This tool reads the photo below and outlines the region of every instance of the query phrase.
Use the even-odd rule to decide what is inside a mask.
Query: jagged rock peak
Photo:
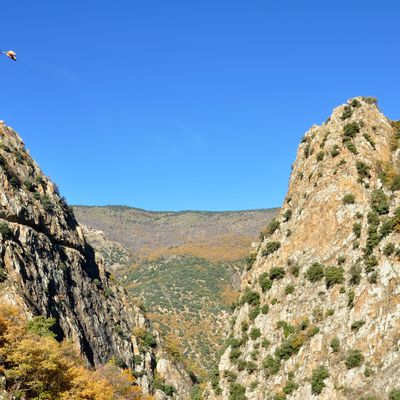
[[[219,365],[219,375],[209,386],[208,397],[234,400],[289,399],[386,399],[400,387],[400,342],[398,333],[400,328],[400,195],[399,152],[400,124],[385,117],[379,110],[373,98],[358,97],[335,109],[330,118],[320,126],[313,126],[305,135],[299,146],[289,183],[288,192],[279,217],[269,225],[243,276],[241,298],[233,317],[231,335]]]
[[[130,304],[125,292],[106,270],[102,259],[87,242],[82,229],[77,222],[71,209],[60,195],[56,186],[43,173],[29,154],[19,136],[1,121],[0,130],[0,304],[5,302],[17,304],[30,316],[40,315],[55,318],[57,339],[70,338],[91,365],[95,366],[114,358],[116,362],[133,369],[145,393],[153,392],[152,386],[156,373],[174,388],[174,396],[178,398],[188,398],[192,379],[177,364],[170,361],[160,346],[161,340],[151,327],[139,307]],[[161,399],[166,396],[159,390],[155,390],[156,398]],[[157,366],[157,359],[162,364]]]

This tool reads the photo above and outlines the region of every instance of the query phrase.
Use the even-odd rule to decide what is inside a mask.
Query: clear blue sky
[[[333,1],[203,0],[199,1],[73,0],[21,0],[3,2],[1,9],[2,16],[0,48],[16,50],[20,59],[15,63],[5,58],[0,59],[1,82],[0,117],[20,133],[31,153],[47,174],[56,182],[71,204],[124,204],[154,210],[206,209],[215,210],[279,207],[285,194],[290,170],[300,138],[312,124],[324,121],[334,107],[357,95],[376,96],[383,111],[394,120],[399,118],[400,69],[399,30],[400,3],[396,1]]]

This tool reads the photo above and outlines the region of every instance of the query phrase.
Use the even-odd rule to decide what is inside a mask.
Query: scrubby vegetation
[[[241,385],[237,383],[231,383],[230,387],[230,391],[229,400],[246,400],[245,392],[246,392],[245,388]]]
[[[343,204],[347,205],[356,203],[355,202],[355,196],[353,194],[349,193],[348,193],[344,195],[342,199]]]
[[[293,294],[295,290],[295,286],[292,284],[290,284],[286,286],[285,289],[285,293],[286,295]]]
[[[263,367],[265,371],[267,377],[273,375],[277,374],[280,368],[280,360],[279,358],[275,358],[271,355],[268,355],[263,361]]]
[[[283,221],[285,222],[289,221],[292,216],[292,211],[291,209],[288,209],[284,212],[283,217]]]
[[[252,289],[246,288],[241,298],[241,303],[243,304],[247,303],[251,305],[258,306],[260,303],[260,295],[255,291],[250,290]]]
[[[294,333],[284,340],[281,345],[277,347],[275,351],[275,355],[278,359],[283,360],[288,360],[292,355],[297,353],[300,349],[304,343],[305,339],[304,335],[300,333]]]
[[[338,353],[340,349],[340,341],[338,337],[335,337],[331,340],[330,345],[330,346],[332,350],[334,353]]]
[[[285,272],[284,268],[280,267],[272,267],[269,272],[269,278],[271,281],[278,280],[283,278],[285,274]]]
[[[389,400],[400,400],[400,388],[398,389],[392,389],[389,394]]]
[[[268,235],[272,235],[278,228],[279,230],[280,225],[279,221],[275,219],[272,219],[268,225]]]
[[[143,399],[139,388],[134,385],[134,379],[132,373],[117,367],[113,361],[95,371],[86,368],[83,361],[78,355],[69,342],[58,343],[54,338],[54,334],[51,330],[54,320],[46,320],[43,316],[27,322],[21,312],[17,309],[3,305],[0,309],[0,370],[7,376],[6,389],[10,397],[15,399],[66,400],[104,400]]]
[[[335,157],[339,155],[340,153],[339,147],[336,143],[332,148],[330,153],[332,157]]]
[[[377,98],[373,97],[362,97],[363,101],[367,103],[368,104],[375,104],[375,106],[378,102]]]
[[[372,211],[371,210],[368,214],[367,218],[368,224],[368,237],[367,237],[365,253],[367,255],[371,254],[374,248],[378,244],[380,240],[378,234],[378,229],[380,222],[379,216],[376,212]]]
[[[358,320],[356,321],[351,324],[351,329],[352,331],[356,331],[356,332],[365,324],[365,320]]]
[[[320,281],[324,276],[324,268],[321,264],[316,262],[317,263],[314,263],[308,268],[306,272],[306,276],[309,281],[313,283]]]
[[[353,112],[352,108],[348,105],[345,105],[343,109],[343,112],[341,118],[343,120],[350,118],[352,116]]]
[[[389,212],[389,208],[390,206],[388,197],[385,194],[382,189],[377,189],[372,192],[371,197],[371,209],[381,215],[383,214],[387,214]]]
[[[292,394],[295,391],[299,388],[299,386],[293,379],[289,379],[286,383],[283,389],[283,392],[288,395]]]
[[[13,233],[11,229],[7,223],[3,222],[1,222],[0,225],[0,233],[3,239],[4,240],[8,240],[12,239],[13,235]]]
[[[324,274],[326,282],[326,287],[329,288],[337,284],[341,284],[345,281],[343,268],[339,267],[332,267],[334,266],[325,268]]]
[[[269,276],[268,272],[263,272],[265,273],[260,274],[259,279],[259,283],[262,290],[264,292],[268,291],[272,286],[272,282]]]
[[[231,306],[237,304],[239,294],[234,289],[231,284],[233,277],[240,275],[244,265],[244,261],[232,262],[224,261],[218,262],[188,256],[184,257],[174,257],[152,261],[144,261],[124,272],[124,283],[133,297],[140,299],[152,320],[158,327],[164,337],[180,358],[189,364],[188,369],[194,369],[197,376],[206,376],[206,371],[211,369],[216,360],[218,351],[227,328],[221,321],[231,310]],[[241,300],[249,303],[253,306],[259,302],[257,294],[245,292]]]
[[[352,265],[350,269],[350,275],[349,284],[352,285],[357,285],[360,283],[361,279],[361,268],[357,265]]]
[[[353,138],[357,135],[356,134],[360,132],[360,126],[357,122],[353,122],[345,125],[344,124],[343,133],[343,137],[346,138]]]
[[[342,141],[349,151],[350,151],[354,154],[358,154],[358,152],[354,144],[353,139],[356,135],[356,134],[360,132],[360,125],[356,122],[351,122],[353,123],[346,124],[343,129],[343,136]]]
[[[317,395],[322,393],[322,391],[326,385],[325,386],[324,380],[328,378],[329,378],[329,373],[326,367],[322,365],[313,370],[311,380],[311,385],[312,393]]]
[[[361,181],[365,178],[370,178],[370,166],[368,166],[365,162],[358,160],[356,162],[356,167],[359,178],[360,182]]]
[[[319,162],[323,160],[325,154],[324,151],[320,151],[319,153],[318,151],[316,158],[317,162]]]
[[[353,227],[353,231],[356,237],[356,238],[360,238],[361,237],[361,233],[362,227],[361,223],[355,222],[357,223],[354,223]]]
[[[374,140],[372,138],[368,133],[364,133],[363,136],[371,146],[374,150],[376,148],[376,144]]]
[[[253,328],[250,332],[250,334],[249,335],[252,340],[254,340],[258,339],[261,335],[260,329],[256,328]]]
[[[267,256],[273,253],[279,249],[281,245],[280,242],[276,241],[273,241],[266,243],[265,247],[262,252],[263,257],[264,256]]]
[[[351,369],[354,368],[361,366],[364,360],[364,357],[360,350],[356,349],[351,349],[348,353],[346,357],[345,362],[347,369]]]

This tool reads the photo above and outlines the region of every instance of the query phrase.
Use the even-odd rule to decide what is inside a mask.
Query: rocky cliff
[[[400,202],[399,148],[400,124],[385,117],[378,109],[375,99],[358,97],[335,109],[329,119],[320,126],[313,126],[302,139],[291,174],[287,196],[278,218],[270,224],[242,280],[242,295],[234,314],[230,339],[208,391],[208,397],[233,400],[290,399],[398,399],[400,395]]]
[[[166,357],[160,346],[160,338],[152,329],[139,307],[131,306],[123,289],[117,285],[105,268],[102,259],[86,241],[85,236],[67,203],[60,195],[57,188],[42,172],[30,156],[19,136],[1,121],[0,131],[0,303],[9,302],[23,307],[27,315],[41,315],[55,318],[57,339],[71,338],[89,364],[96,366],[113,358],[116,363],[133,369],[144,392],[153,392],[155,380],[159,390],[155,391],[158,398],[163,398],[166,392],[179,398],[187,398],[191,384],[189,376]]]

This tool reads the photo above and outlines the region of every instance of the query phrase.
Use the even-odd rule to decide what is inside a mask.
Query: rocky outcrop
[[[19,136],[1,121],[0,126],[0,256],[0,302],[16,303],[25,309],[28,315],[42,315],[55,318],[57,339],[70,338],[92,366],[112,360],[133,369],[144,391],[151,392],[156,369],[159,345],[151,328],[139,307],[130,305],[124,290],[116,283],[104,267],[103,260],[88,243],[70,208],[60,195],[57,188],[42,172],[30,156]],[[189,376],[175,364],[169,361],[174,380],[168,382],[169,376],[165,376],[165,380],[174,387],[174,397],[187,399],[191,383]]]
[[[359,97],[334,110],[332,115],[322,126],[313,126],[305,135],[300,145],[290,178],[288,192],[279,216],[269,227],[253,258],[253,262],[243,276],[241,301],[235,311],[230,337],[219,365],[219,374],[209,386],[207,397],[233,400],[290,399],[386,399],[400,387],[400,245],[400,198],[399,151],[400,125],[383,116],[373,99]]]
[[[107,270],[114,273],[125,267],[129,266],[133,261],[131,252],[123,245],[115,241],[110,240],[103,231],[83,225],[81,227],[85,237],[89,243],[95,250],[95,251],[101,255]]]

